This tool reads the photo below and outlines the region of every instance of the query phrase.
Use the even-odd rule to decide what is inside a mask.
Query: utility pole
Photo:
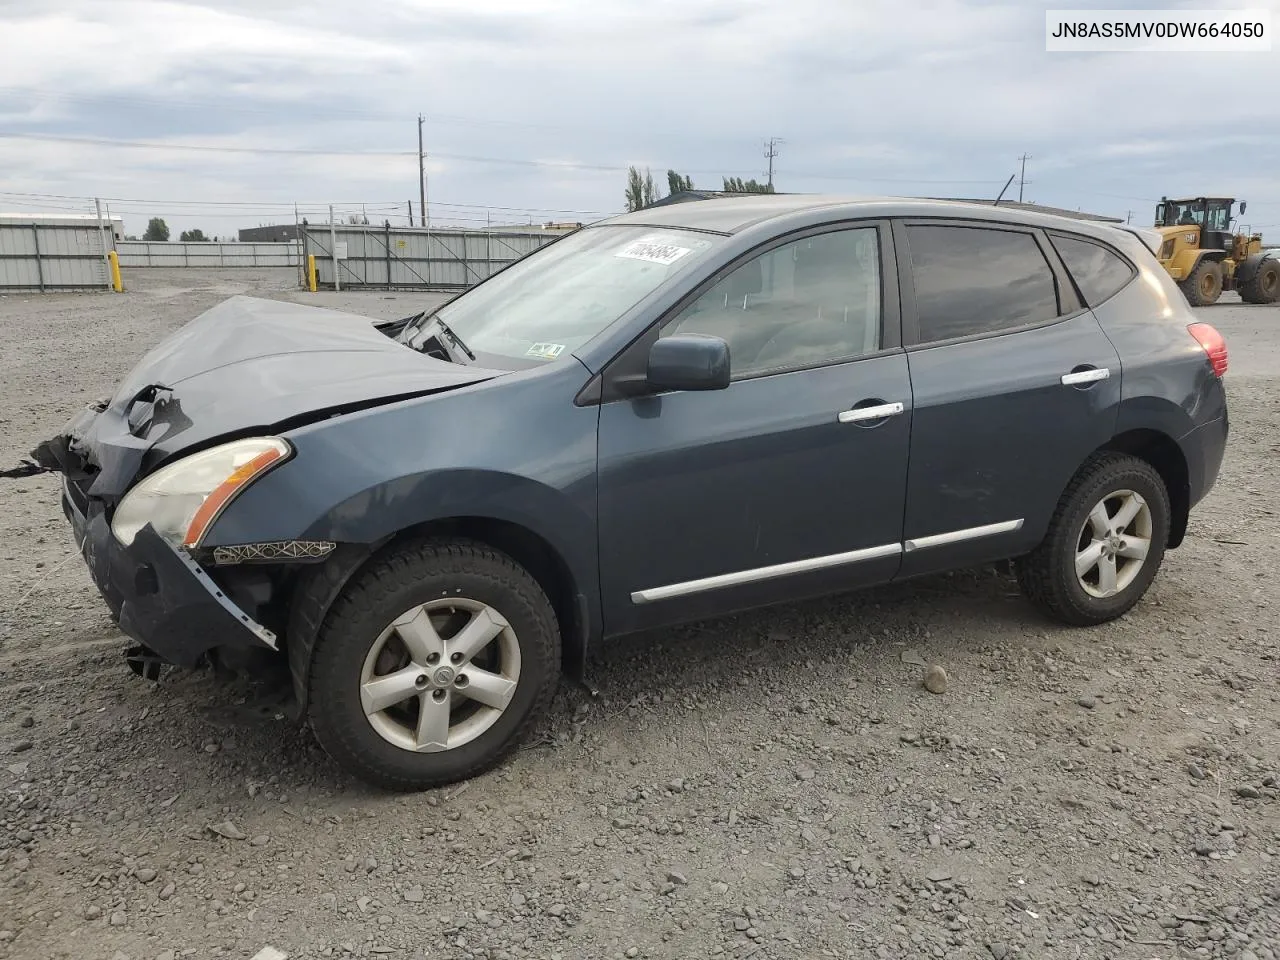
[[[1126,216],[1126,224],[1130,224],[1131,222],[1132,210],[1128,210]]]
[[[423,146],[423,131],[424,115],[418,114],[418,153],[420,200],[420,209],[421,225],[426,226],[425,163],[425,156]]]
[[[778,155],[777,145],[783,141],[779,138],[770,138],[766,144],[764,154],[768,164],[767,177],[767,184],[769,188],[773,188],[774,164],[774,160]]]
[[[407,201],[408,211],[408,224],[411,228],[414,223],[412,208],[412,200]]]
[[[1021,164],[1019,180],[1019,203],[1023,202],[1023,188],[1026,182],[1025,177],[1025,171],[1026,161],[1030,159],[1030,155],[1024,153],[1020,159]]]

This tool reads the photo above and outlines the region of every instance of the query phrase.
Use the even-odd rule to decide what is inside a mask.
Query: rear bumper
[[[1194,506],[1207,495],[1215,483],[1221,468],[1229,432],[1229,420],[1225,411],[1222,417],[1201,425],[1183,437],[1180,443],[1188,465],[1189,505]]]
[[[233,647],[278,650],[277,637],[242,611],[189,555],[165,542],[149,525],[143,528],[128,548],[121,544],[111,532],[104,513],[90,505],[87,516],[64,487],[62,505],[93,580],[122,631],[168,663],[193,668],[212,647]]]

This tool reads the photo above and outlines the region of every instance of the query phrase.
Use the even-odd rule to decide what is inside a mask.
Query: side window
[[[1033,234],[988,228],[920,225],[907,227],[921,343],[991,333],[1054,319],[1060,314],[1056,280]]]
[[[841,361],[869,354],[880,348],[881,290],[878,234],[874,226],[813,235],[778,246],[740,265],[664,325],[659,336],[695,332],[722,337],[729,345],[734,380],[776,370]]]
[[[1088,305],[1095,306],[1106,300],[1126,285],[1135,274],[1129,264],[1116,254],[1101,245],[1083,239],[1056,235],[1052,235],[1051,240]]]

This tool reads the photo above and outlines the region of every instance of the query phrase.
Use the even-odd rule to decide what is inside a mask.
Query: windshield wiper
[[[460,350],[473,362],[476,360],[476,356],[447,324],[444,320],[435,315],[434,321],[439,328],[453,343],[456,347]]]

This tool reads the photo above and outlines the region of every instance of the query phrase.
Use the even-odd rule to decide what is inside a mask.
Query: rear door
[[[894,223],[903,293],[904,337],[912,381],[914,408],[904,526],[904,577],[1017,555],[1037,545],[1069,480],[1087,457],[1114,435],[1122,375],[1118,355],[1090,310],[1083,304],[1048,239],[1039,231],[1021,226],[921,220]]]

